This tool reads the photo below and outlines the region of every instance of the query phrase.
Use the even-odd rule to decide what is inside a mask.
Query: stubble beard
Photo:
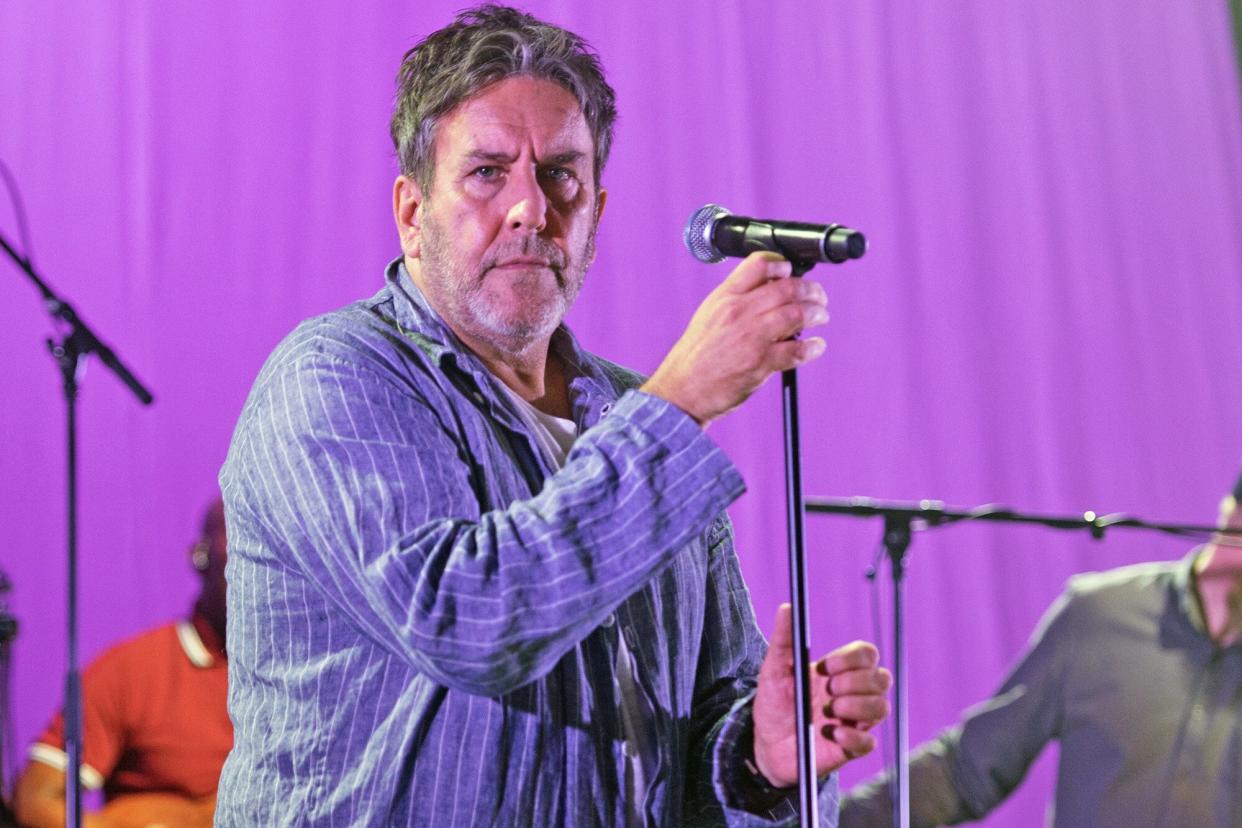
[[[499,245],[487,252],[477,271],[472,271],[453,247],[450,234],[432,217],[425,215],[422,229],[420,256],[424,282],[438,292],[449,326],[509,353],[521,353],[550,337],[574,303],[583,284],[586,270],[594,256],[596,227],[592,227],[582,248],[568,257],[554,244],[534,235]],[[531,274],[517,276],[505,284],[489,283],[489,271],[496,265],[512,256],[536,256],[550,261],[556,287],[549,292],[547,278]],[[510,293],[518,306],[507,310],[499,306],[493,291]],[[493,273],[491,279],[506,278]]]

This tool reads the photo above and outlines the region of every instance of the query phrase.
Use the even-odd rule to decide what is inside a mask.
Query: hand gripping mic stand
[[[812,498],[807,501],[807,512],[826,514],[842,514],[860,517],[882,517],[884,522],[883,542],[889,562],[893,589],[894,693],[893,719],[896,732],[896,759],[890,797],[893,811],[892,825],[904,828],[910,827],[909,759],[907,673],[904,633],[903,583],[906,553],[910,545],[915,520],[921,524],[920,528],[930,528],[966,520],[1036,524],[1052,528],[1086,530],[1096,539],[1102,539],[1107,529],[1117,527],[1142,529],[1190,537],[1203,537],[1214,533],[1242,536],[1242,531],[1208,526],[1149,522],[1123,514],[1097,515],[1092,510],[1077,516],[1051,516],[1022,513],[991,504],[968,510],[947,509],[941,501],[924,500],[916,503],[879,502],[863,496],[845,499]]]
[[[82,820],[80,770],[82,753],[81,734],[81,691],[77,652],[77,510],[76,405],[79,375],[85,357],[92,353],[97,354],[101,362],[113,371],[144,405],[152,403],[153,397],[120,360],[79,317],[71,305],[56,295],[38,275],[29,261],[19,253],[0,235],[0,246],[29,277],[40,292],[50,314],[64,332],[59,341],[49,337],[47,345],[61,372],[67,416],[66,444],[67,448],[67,660],[63,711],[65,744],[67,757],[66,778],[66,828],[78,828]]]

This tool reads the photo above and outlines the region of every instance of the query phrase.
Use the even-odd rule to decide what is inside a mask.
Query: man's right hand
[[[756,252],[747,257],[701,304],[681,338],[641,389],[674,403],[703,426],[740,405],[773,374],[804,364],[822,355],[825,345],[823,338],[792,339],[806,328],[828,321],[825,290],[817,283],[793,277],[790,262],[772,252]]]

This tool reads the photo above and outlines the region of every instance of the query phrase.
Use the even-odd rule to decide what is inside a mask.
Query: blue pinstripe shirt
[[[220,780],[216,825],[626,826],[628,812],[651,825],[770,825],[792,820],[790,798],[756,786],[743,761],[750,744],[749,700],[765,646],[740,576],[724,507],[744,490],[736,470],[693,421],[668,402],[634,390],[639,376],[583,352],[563,328],[552,342],[573,368],[571,404],[581,434],[561,469],[553,470],[495,379],[427,306],[397,261],[376,297],[301,324],[268,358],[243,409],[221,476],[229,531],[229,703],[236,739]],[[644,802],[623,802],[625,757],[615,665],[620,635],[633,655],[642,711],[656,752]],[[823,784],[824,823],[836,825],[836,777]]]

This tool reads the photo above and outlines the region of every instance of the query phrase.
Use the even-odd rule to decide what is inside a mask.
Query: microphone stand
[[[818,796],[811,703],[809,641],[809,610],[806,598],[805,526],[800,457],[796,369],[782,371],[782,388],[789,566],[794,663],[796,731],[800,825],[804,828],[818,828]],[[863,234],[837,224],[823,225],[733,217],[728,223],[729,212],[718,205],[709,204],[694,213],[683,231],[683,240],[694,258],[707,263],[718,262],[728,255],[741,256],[754,251],[776,251],[791,263],[792,277],[803,277],[819,260],[840,263],[863,256],[867,248]]]
[[[908,679],[904,635],[905,626],[903,596],[905,559],[917,520],[926,529],[967,520],[1009,523],[1029,523],[1058,529],[1087,530],[1095,540],[1102,539],[1108,528],[1136,528],[1184,536],[1201,536],[1215,533],[1242,536],[1242,530],[1226,529],[1210,526],[1150,522],[1119,513],[1101,516],[1090,510],[1078,516],[1051,516],[1017,512],[1002,506],[990,504],[966,510],[946,508],[941,501],[923,500],[916,503],[884,502],[862,497],[844,499],[808,498],[806,507],[808,512],[884,518],[883,543],[889,560],[893,594],[894,653],[893,657],[894,695],[893,719],[896,732],[896,760],[890,796],[893,814],[892,824],[901,828],[910,828],[908,704]]]
[[[154,401],[151,393],[79,317],[73,307],[54,293],[35,271],[29,260],[22,256],[0,234],[0,246],[29,277],[41,294],[50,314],[63,330],[62,339],[47,338],[47,345],[61,372],[63,393],[66,405],[67,507],[67,657],[63,712],[66,755],[66,828],[79,828],[82,820],[82,799],[80,771],[82,757],[81,720],[81,689],[78,665],[77,614],[77,435],[76,408],[79,374],[86,356],[95,352],[103,364],[110,368],[145,406]]]
[[[796,368],[782,371],[782,395],[787,513],[788,551],[794,659],[796,731],[798,766],[800,827],[817,828],[819,824],[818,807],[818,776],[816,772],[814,718],[811,706],[809,623],[809,609],[806,592],[807,575],[805,553],[805,510],[802,484],[797,379]],[[839,263],[862,256],[866,248],[862,235],[854,231],[848,231],[856,240],[848,244],[834,242],[829,254],[816,234],[812,234],[814,256],[823,253],[828,261]],[[803,277],[820,259],[798,254],[800,249],[794,245],[782,246],[773,239],[771,243],[763,242],[756,249],[779,249],[791,263],[792,277]],[[754,222],[748,232],[762,239],[770,230]]]
[[[9,775],[9,749],[12,745],[11,734],[11,710],[9,690],[11,644],[18,632],[18,623],[16,618],[8,612],[7,596],[11,588],[11,583],[4,571],[0,569],[0,826],[8,826],[16,822],[8,811],[7,798]]]
[[[806,594],[805,521],[800,456],[800,429],[798,415],[797,376],[796,368],[782,371],[782,394],[786,483],[788,551],[793,641],[800,818],[801,828],[815,828],[819,825],[818,810],[818,778],[815,761],[814,719],[811,707],[809,636],[809,611]],[[813,267],[814,262],[791,259],[793,277],[801,277]]]

